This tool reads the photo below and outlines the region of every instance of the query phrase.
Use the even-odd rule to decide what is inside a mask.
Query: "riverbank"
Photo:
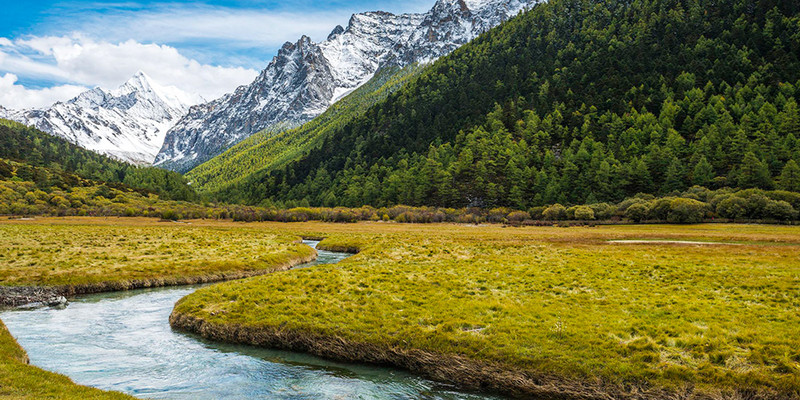
[[[165,224],[153,219],[133,218],[44,218],[27,220],[0,220],[0,307],[14,307],[33,303],[48,306],[66,304],[66,298],[78,295],[164,286],[186,285],[246,278],[290,269],[295,266],[316,259],[316,250],[298,242],[298,236],[252,229],[236,224],[220,224],[200,226],[189,224]],[[0,399],[133,399],[127,395],[90,388],[75,384],[69,378],[28,365],[27,357],[0,320]]]
[[[175,329],[200,335],[209,340],[302,352],[337,361],[386,365],[402,368],[427,378],[456,385],[461,389],[497,393],[523,398],[593,399],[597,398],[655,400],[679,399],[684,400],[696,399],[733,398],[741,393],[730,392],[720,393],[720,397],[694,394],[689,387],[682,388],[680,392],[654,388],[646,385],[618,385],[598,380],[582,380],[553,375],[545,375],[521,369],[511,369],[501,364],[482,361],[451,354],[443,354],[397,346],[384,346],[353,341],[334,335],[323,335],[288,329],[274,328],[258,328],[211,323],[188,314],[175,311],[170,315],[170,325]],[[762,393],[751,399],[763,399],[778,400],[784,398],[777,395]]]
[[[333,359],[392,365],[462,387],[530,397],[552,398],[677,399],[800,399],[800,338],[795,334],[800,318],[794,311],[800,302],[799,229],[720,225],[571,228],[509,228],[450,225],[401,227],[379,224],[328,225],[327,246],[362,250],[346,262],[299,273],[220,284],[199,290],[177,303],[170,320],[173,327],[221,341],[303,351]],[[310,236],[323,226],[309,223],[292,228]],[[705,245],[677,246],[657,240],[703,241]],[[623,247],[608,240],[644,240],[653,242]]]
[[[298,236],[264,231],[243,226],[197,226],[190,224],[166,224],[144,219],[46,219],[27,221],[0,221],[0,306],[13,307],[33,303],[52,305],[64,303],[65,298],[78,295],[168,286],[188,285],[241,279],[290,269],[294,266],[314,260],[317,255],[314,249],[299,243]]]

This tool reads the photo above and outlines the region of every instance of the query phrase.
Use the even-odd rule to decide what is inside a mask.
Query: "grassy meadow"
[[[55,218],[35,220],[0,220],[0,286],[68,286],[113,283],[106,288],[125,289],[130,281],[147,281],[154,285],[204,277],[236,277],[271,271],[313,256],[314,250],[297,242],[298,237],[280,232],[267,232],[240,224],[220,224],[205,225],[166,223],[152,219],[116,218]],[[65,376],[45,371],[27,364],[27,357],[0,320],[0,399],[127,399],[131,397],[118,393],[108,392],[77,385]]]
[[[438,377],[436,368],[416,368],[421,364],[367,353],[405,354],[416,351],[463,363],[475,362],[495,371],[524,373],[520,379],[529,379],[531,392],[546,394],[611,394],[615,398],[634,397],[635,392],[648,393],[655,399],[682,393],[689,398],[737,398],[797,398],[800,394],[800,314],[800,228],[751,225],[609,226],[590,228],[507,228],[487,226],[366,223],[347,225],[309,223],[284,225],[264,224],[265,229],[328,237],[321,245],[332,248],[359,248],[362,252],[338,264],[220,284],[200,290],[179,302],[172,317],[206,324],[209,337],[228,338],[233,326],[255,333],[255,342],[305,350],[336,357],[395,363]],[[659,243],[615,244],[609,240],[680,240],[709,242],[703,246]],[[347,353],[328,349],[332,345],[348,343]],[[299,343],[311,338],[327,346]],[[476,382],[476,386],[492,387],[492,383]]]
[[[197,225],[128,218],[74,218],[62,220],[52,219],[28,221],[0,221],[0,284],[10,286],[44,286],[89,285],[110,282],[177,280],[195,277],[221,277],[227,275],[247,275],[282,268],[292,262],[313,257],[314,252],[307,246],[297,243],[297,237],[283,233],[266,232],[243,225]]]
[[[309,248],[295,242],[301,236],[326,238],[320,248],[360,250],[357,254],[337,264],[260,276],[203,288],[178,303],[172,316],[206,324],[206,337],[267,344],[352,360],[391,363],[438,378],[499,391],[585,397],[609,395],[615,398],[800,398],[800,227],[753,225],[637,225],[560,228],[483,225],[370,223],[244,223],[204,220],[170,223],[140,218],[53,218],[0,221],[0,285],[79,285],[111,281],[152,280],[268,269],[312,254]],[[73,385],[66,378],[25,365],[23,353],[5,329],[0,329],[0,398],[100,398],[107,394]],[[235,334],[241,328],[257,334],[259,341]],[[663,243],[659,241],[707,242],[701,245]],[[637,244],[617,243],[613,240],[645,240]]]

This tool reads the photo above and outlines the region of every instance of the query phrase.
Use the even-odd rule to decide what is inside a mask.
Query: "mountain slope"
[[[71,100],[57,103],[47,109],[18,111],[0,110],[0,116],[33,126],[45,132],[65,139],[84,148],[108,155],[120,160],[137,164],[151,165],[163,143],[166,133],[188,110],[190,106],[200,100],[173,87],[164,87],[157,84],[142,72],[139,72],[117,89],[109,91],[98,87],[83,93]]]
[[[17,175],[25,177],[24,181],[32,181],[46,191],[55,186],[65,189],[84,184],[71,176],[95,182],[104,182],[112,186],[133,188],[157,194],[163,199],[180,200],[193,200],[197,195],[180,174],[153,167],[137,167],[85,149],[73,144],[62,138],[50,135],[17,122],[0,118],[0,159],[6,159],[20,164]]]
[[[487,0],[481,1],[439,0],[431,10],[424,14],[395,15],[383,12],[371,12],[353,15],[346,29],[338,25],[324,42],[317,44],[305,36],[295,43],[286,43],[269,65],[251,85],[240,87],[234,92],[214,101],[194,107],[168,134],[163,147],[156,160],[157,165],[185,172],[220,153],[239,141],[257,132],[272,127],[272,131],[279,131],[281,127],[292,127],[308,121],[325,111],[329,106],[369,80],[379,69],[390,66],[405,66],[413,63],[433,60],[452,51],[486,30],[516,14],[525,7],[535,4],[537,0]]]
[[[252,174],[263,174],[299,157],[322,140],[330,132],[362,114],[372,105],[384,99],[418,74],[422,70],[421,66],[415,64],[402,69],[395,67],[389,67],[380,71],[369,81],[326,110],[323,114],[297,128],[277,133],[268,130],[256,133],[219,155],[188,172],[185,176],[199,192],[217,192],[236,184],[241,180]],[[231,202],[236,199],[226,199]]]
[[[694,185],[781,188],[800,154],[800,117],[797,110],[800,81],[800,40],[794,28],[800,20],[797,2],[773,1],[770,7],[753,8],[747,0],[728,0],[712,3],[701,0],[621,2],[583,0],[552,0],[493,30],[435,63],[407,86],[331,134],[305,157],[265,176],[254,176],[219,195],[257,203],[265,201],[306,201],[311,204],[378,205],[402,203],[453,206],[535,206],[557,202],[578,203],[617,200],[640,193],[667,193]]]

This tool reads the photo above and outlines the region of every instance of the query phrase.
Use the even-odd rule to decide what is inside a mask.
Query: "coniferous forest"
[[[556,203],[577,204],[615,202],[642,192],[661,196],[694,186],[800,190],[800,112],[800,61],[799,5],[794,1],[690,0],[622,2],[618,1],[556,0],[540,5],[436,62],[407,86],[327,136],[321,144],[284,168],[256,173],[216,195],[253,204],[271,204],[275,201],[331,206],[389,205],[398,204],[462,207],[468,206],[525,208]]]

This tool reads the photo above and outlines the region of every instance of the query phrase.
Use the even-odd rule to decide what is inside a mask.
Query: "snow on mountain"
[[[346,28],[338,25],[324,42],[316,43],[304,35],[297,43],[287,42],[254,82],[211,102],[193,107],[167,134],[164,144],[154,164],[185,172],[222,152],[239,141],[263,129],[297,125],[310,120],[323,112],[331,105],[370,79],[381,68],[392,65],[404,66],[416,62],[430,62],[449,53],[486,31],[538,2],[540,0],[438,0],[431,10],[423,14],[396,15],[384,12],[368,12],[353,15]]]
[[[162,86],[154,82],[144,73],[140,71],[117,89],[108,91],[99,87],[89,90],[66,102],[59,102],[48,108],[16,111],[0,108],[0,116],[33,126],[47,133],[64,138],[84,148],[108,155],[118,159],[136,164],[148,165],[152,164],[163,143],[167,131],[188,112],[190,106],[205,101],[198,96],[192,96],[174,87]]]

